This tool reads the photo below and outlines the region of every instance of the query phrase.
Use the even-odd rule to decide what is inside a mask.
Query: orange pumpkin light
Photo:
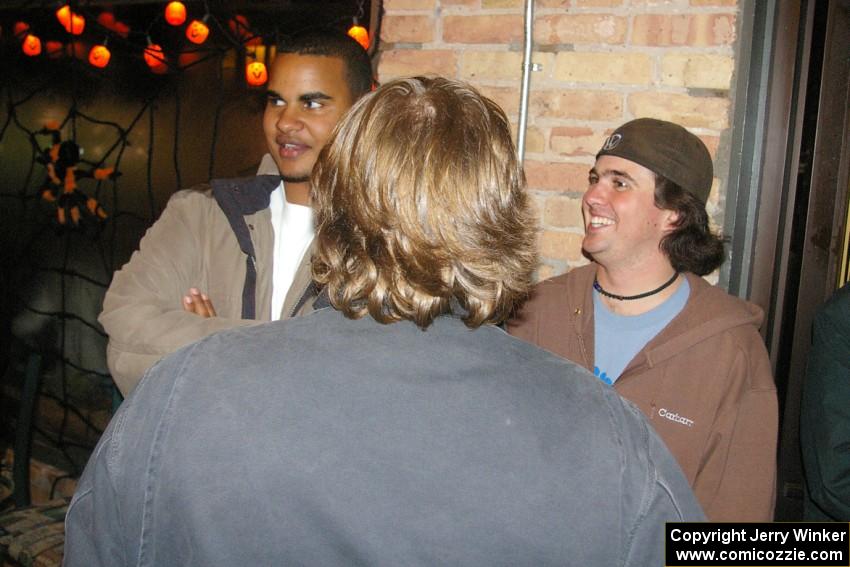
[[[71,26],[69,32],[75,35],[80,35],[86,27],[86,19],[78,14],[71,14]]]
[[[115,25],[116,21],[115,17],[113,13],[109,11],[104,11],[99,14],[97,18],[97,22],[102,26],[106,28],[111,30]]]
[[[89,63],[95,67],[102,68],[107,66],[111,57],[111,53],[105,45],[94,45],[89,52],[88,59]]]
[[[36,56],[40,54],[42,50],[41,40],[36,36],[31,34],[27,34],[23,41],[22,45],[22,49],[25,54],[29,56]]]
[[[74,35],[78,35],[82,34],[85,27],[86,22],[84,17],[80,14],[72,13],[70,22],[68,26],[66,26],[66,31]]]
[[[22,40],[30,29],[30,25],[23,21],[19,21],[14,24],[13,29],[13,35],[14,37]]]
[[[116,20],[114,14],[109,11],[103,11],[97,16],[97,21],[100,25],[122,37],[126,38],[128,36],[130,29],[128,25],[123,22]]]
[[[64,46],[61,42],[54,40],[48,40],[45,44],[45,51],[48,58],[55,59],[61,58],[64,54]]]
[[[199,45],[205,42],[209,34],[209,28],[202,20],[192,20],[186,30],[186,37],[191,42]]]
[[[241,41],[250,35],[249,23],[247,19],[244,15],[238,14],[228,20],[228,26],[231,32],[237,39]]]
[[[368,50],[370,43],[368,32],[365,28],[355,23],[355,24],[350,27],[347,34],[358,42],[364,49]]]
[[[249,85],[254,86],[260,86],[266,83],[268,79],[268,72],[265,64],[261,62],[255,61],[250,63],[246,67],[246,80]]]
[[[167,67],[163,50],[158,44],[149,44],[144,51],[144,59],[147,65],[156,73],[161,73],[165,71]]]
[[[249,21],[244,15],[238,14],[228,21],[228,26],[233,36],[239,41],[248,46],[254,46],[262,44],[262,38],[251,30]]]
[[[185,5],[179,1],[173,1],[168,3],[165,9],[165,19],[170,25],[177,26],[181,25],[185,22],[187,13]]]
[[[72,14],[70,6],[71,5],[65,4],[56,11],[55,14],[59,22],[64,28],[69,29],[71,25],[71,20]]]
[[[120,21],[116,21],[113,31],[118,35],[124,38],[128,37],[130,31],[130,27],[125,23]]]

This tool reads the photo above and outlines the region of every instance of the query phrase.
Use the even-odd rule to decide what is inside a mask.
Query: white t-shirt
[[[271,311],[271,321],[280,319],[282,307],[297,270],[314,237],[313,209],[309,206],[297,205],[286,201],[282,182],[271,194],[270,199],[271,219],[274,231],[273,276]]]

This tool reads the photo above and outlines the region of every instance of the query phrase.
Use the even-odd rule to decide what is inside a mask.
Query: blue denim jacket
[[[637,409],[583,369],[490,326],[470,331],[457,317],[440,317],[425,332],[407,321],[382,326],[371,319],[349,320],[329,307],[305,317],[222,332],[180,350],[152,368],[113,419],[88,464],[67,515],[66,566],[401,565],[663,565],[663,522],[703,520],[703,515],[676,463]]]

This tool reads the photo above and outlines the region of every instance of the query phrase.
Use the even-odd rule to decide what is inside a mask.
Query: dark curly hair
[[[343,33],[333,30],[320,29],[303,31],[281,39],[276,48],[277,54],[288,54],[332,57],[342,59],[346,70],[346,79],[353,101],[371,91],[374,82],[370,58],[367,52],[355,40]]]
[[[689,272],[702,276],[709,274],[718,268],[725,260],[724,238],[712,231],[709,225],[707,212],[703,203],[691,193],[663,176],[656,174],[655,205],[660,208],[677,212],[678,216],[674,230],[663,237],[659,245],[668,258],[673,268],[680,272]]]

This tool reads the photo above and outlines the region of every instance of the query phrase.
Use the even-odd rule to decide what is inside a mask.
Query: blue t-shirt
[[[594,314],[594,374],[609,385],[613,384],[636,354],[672,320],[684,307],[688,299],[690,289],[686,278],[676,292],[660,305],[645,313],[634,316],[624,316],[613,313],[604,304],[598,291],[593,290]]]

